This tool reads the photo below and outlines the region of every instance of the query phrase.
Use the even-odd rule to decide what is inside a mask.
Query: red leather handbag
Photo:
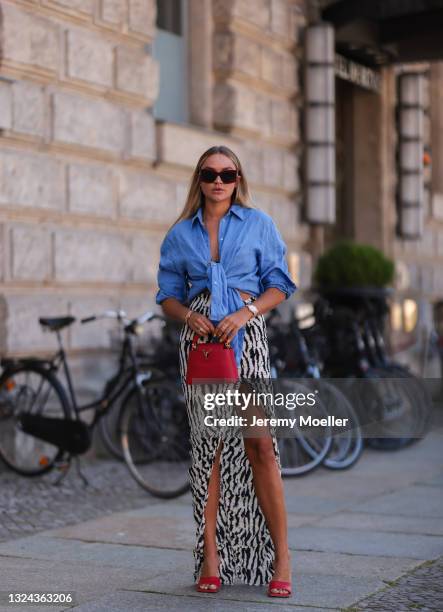
[[[199,334],[195,333],[193,339],[191,349],[188,356],[186,379],[185,380],[186,384],[195,384],[214,381],[221,382],[234,382],[238,380],[238,371],[235,358],[235,354],[233,349],[228,342],[223,343],[215,342],[198,343]]]

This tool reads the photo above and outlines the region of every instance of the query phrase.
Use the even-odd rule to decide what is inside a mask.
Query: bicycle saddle
[[[64,317],[44,318],[39,318],[39,323],[43,326],[48,327],[50,331],[56,331],[61,329],[72,324],[76,320],[75,317],[69,316]]]

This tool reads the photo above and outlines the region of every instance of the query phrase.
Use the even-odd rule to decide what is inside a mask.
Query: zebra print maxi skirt
[[[220,563],[219,573],[222,584],[235,584],[264,585],[272,579],[275,551],[264,516],[259,506],[254,487],[252,470],[245,451],[243,435],[202,435],[202,412],[209,413],[202,410],[202,388],[184,384],[188,355],[194,333],[188,325],[184,323],[180,336],[180,369],[190,427],[191,461],[189,471],[194,517],[197,525],[195,546],[193,551],[195,562],[194,581],[199,579],[204,553],[205,507],[207,502],[209,481],[216,452],[221,439],[223,443],[220,456],[220,496],[216,524],[216,540]],[[262,390],[264,383],[267,391],[272,390],[266,323],[262,314],[246,322],[243,349],[239,371],[240,380],[258,379]],[[198,295],[191,301],[190,308],[209,317],[210,295],[207,291]],[[281,472],[280,456],[274,430],[270,428],[278,468]],[[273,416],[272,408],[263,406],[263,416]]]

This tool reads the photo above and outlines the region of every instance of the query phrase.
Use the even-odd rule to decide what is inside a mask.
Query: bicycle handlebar
[[[82,324],[90,322],[96,320],[96,316],[94,315],[95,316],[85,317],[87,318],[82,318],[80,321]]]
[[[97,320],[105,318],[115,318],[126,327],[134,327],[138,325],[144,325],[147,321],[160,320],[165,321],[165,317],[154,313],[150,311],[148,311],[136,318],[131,320],[127,318],[126,312],[122,310],[114,311],[116,310],[108,310],[98,315],[94,315],[80,319],[81,324],[85,324]]]
[[[123,320],[126,316],[126,312],[122,310],[114,311],[116,310],[108,310],[98,315],[94,315],[84,318],[79,321],[83,324],[96,320],[106,318],[116,318],[119,320]]]

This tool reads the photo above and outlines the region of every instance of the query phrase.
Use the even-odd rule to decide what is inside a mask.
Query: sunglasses
[[[217,171],[207,168],[200,170],[200,180],[205,183],[211,183],[215,182],[216,178],[220,176],[222,182],[226,184],[227,183],[234,183],[236,180],[238,175],[240,175],[237,170],[224,170],[220,172],[215,172]]]

